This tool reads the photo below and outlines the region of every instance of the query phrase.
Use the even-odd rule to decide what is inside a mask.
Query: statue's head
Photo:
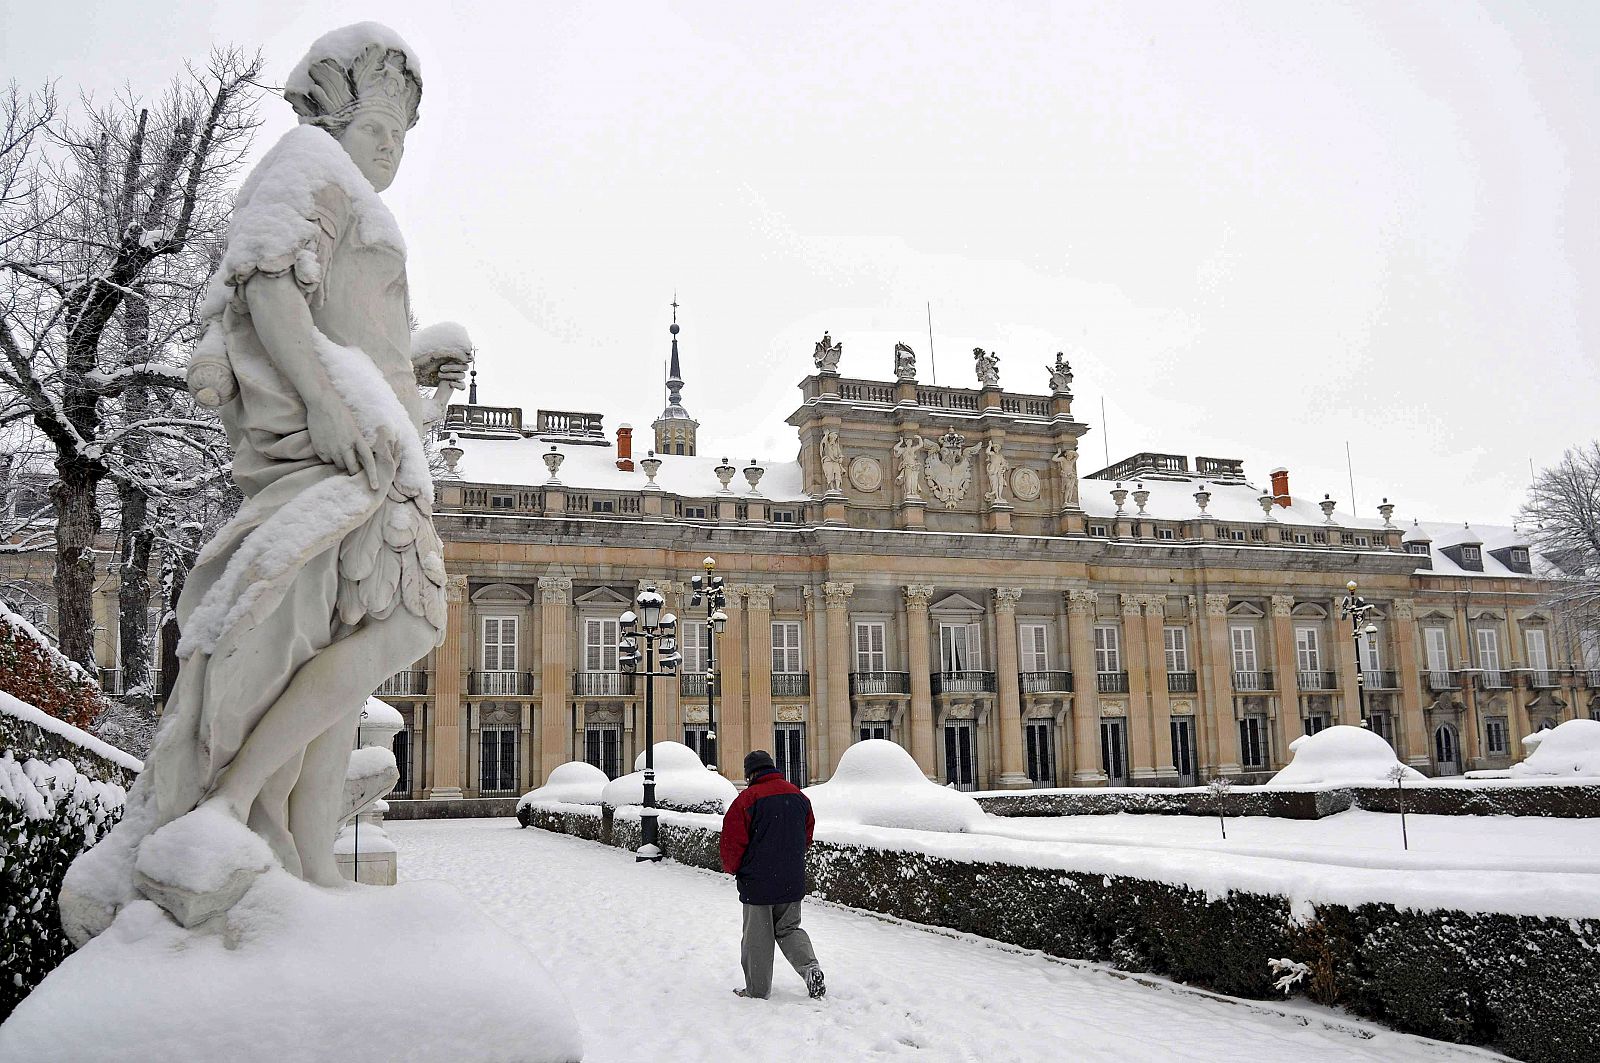
[[[315,124],[337,139],[377,191],[384,191],[392,182],[403,157],[406,132],[416,123],[422,87],[420,67],[409,47],[388,28],[368,21],[332,31],[315,42],[290,75],[284,93],[304,124]]]

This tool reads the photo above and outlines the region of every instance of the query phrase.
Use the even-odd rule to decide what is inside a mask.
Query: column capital
[[[467,597],[468,580],[466,575],[449,574],[446,578],[445,594],[447,603],[460,603],[465,601]]]
[[[1098,600],[1097,592],[1087,589],[1073,589],[1066,592],[1066,604],[1070,614],[1081,616],[1091,615],[1096,611]]]
[[[1166,599],[1165,595],[1144,594],[1135,596],[1148,616],[1165,617]]]
[[[1229,596],[1225,594],[1215,594],[1207,593],[1204,599],[1206,614],[1213,617],[1226,617],[1228,609]]]
[[[1414,602],[1410,599],[1396,599],[1393,603],[1392,611],[1394,619],[1398,621],[1414,621]]]
[[[1015,612],[1016,604],[1022,598],[1023,588],[1019,587],[1003,587],[994,589],[995,606],[997,613],[1011,614]]]
[[[936,587],[932,584],[911,584],[903,587],[903,593],[908,607],[925,610],[929,607]]]
[[[813,587],[807,585],[800,588],[803,601],[803,609],[806,614],[810,614],[814,611],[816,604],[815,600],[816,592]]]
[[[844,582],[826,581],[821,588],[828,608],[842,610],[846,608],[854,590],[854,582]]]
[[[539,577],[537,582],[541,603],[561,605],[569,604],[572,585],[572,579],[565,577]]]
[[[1273,595],[1270,599],[1271,614],[1275,617],[1289,617],[1292,613],[1295,598],[1291,595]]]
[[[776,587],[772,584],[747,584],[743,589],[747,599],[748,609],[770,611],[773,598],[776,592]]]
[[[1120,594],[1121,613],[1126,617],[1135,617],[1141,615],[1142,609],[1142,600],[1144,596],[1131,594]]]

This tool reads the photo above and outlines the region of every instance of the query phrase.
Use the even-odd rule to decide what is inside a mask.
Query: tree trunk
[[[151,678],[149,607],[151,590],[149,576],[155,517],[147,494],[125,483],[118,483],[121,546],[118,603],[123,702],[153,718],[154,694]],[[131,289],[122,309],[124,320],[124,359],[131,366],[149,361],[149,307],[146,288],[138,284]],[[149,388],[132,384],[122,394],[122,424],[131,426],[145,419],[151,413]],[[126,440],[123,450],[127,467],[143,468],[149,457],[148,439],[136,432]]]
[[[160,700],[164,703],[170,698],[179,668],[178,647],[181,635],[177,620],[177,605],[184,588],[187,576],[197,558],[202,530],[197,526],[175,529],[170,546],[165,550],[161,580],[163,604],[161,622]]]
[[[57,461],[58,481],[50,488],[57,522],[55,583],[58,639],[61,652],[95,674],[93,596],[95,577],[94,545],[101,530],[100,512],[96,503],[96,491],[104,474],[96,463],[72,456],[62,456]]]

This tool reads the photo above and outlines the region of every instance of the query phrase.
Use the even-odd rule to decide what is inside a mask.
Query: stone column
[[[1074,692],[1072,705],[1074,760],[1073,784],[1084,786],[1105,785],[1108,780],[1102,768],[1099,728],[1099,711],[1092,629],[1098,596],[1093,590],[1079,589],[1067,592],[1069,659],[1074,679]]]
[[[746,586],[748,633],[749,714],[749,745],[772,752],[774,738],[774,721],[771,687],[771,607],[776,588],[771,583]]]
[[[1151,719],[1149,653],[1144,629],[1142,603],[1145,596],[1124,594],[1121,596],[1122,626],[1129,688],[1128,739],[1131,781],[1135,784],[1151,782],[1156,776],[1153,742],[1153,727]]]
[[[1526,686],[1517,682],[1513,674],[1509,695],[1508,730],[1520,731],[1520,735],[1532,734],[1533,726],[1527,704],[1537,695],[1532,687],[1533,677],[1531,671],[1523,673],[1527,678]],[[1532,663],[1526,656],[1526,646],[1513,609],[1508,606],[1506,610],[1507,639],[1509,644],[1505,659],[1505,666],[1508,670],[1512,663],[1520,662],[1522,666],[1531,669]],[[1553,667],[1553,646],[1548,634],[1546,640],[1547,668]],[[1511,753],[1513,757],[1522,750],[1512,748]],[[1521,747],[1520,736],[1515,742],[1515,746]],[[1508,735],[1508,744],[1512,741]]]
[[[1401,692],[1401,703],[1398,724],[1398,754],[1412,767],[1426,768],[1430,761],[1428,745],[1430,737],[1427,733],[1424,715],[1424,698],[1418,652],[1418,637],[1412,600],[1402,599],[1394,601],[1395,647]]]
[[[654,703],[657,742],[666,740],[681,742],[684,738],[682,702],[680,677],[689,662],[685,660],[680,666],[679,676],[656,680]],[[678,643],[681,654],[685,643],[684,634],[686,627],[697,623],[697,619],[687,613],[688,599],[685,585],[677,582],[640,580],[636,591],[653,584],[666,600],[664,612],[671,612],[678,617]],[[698,622],[700,627],[704,626],[702,617]],[[704,668],[703,658],[697,665]]]
[[[806,717],[807,778],[813,780],[825,779],[830,762],[826,722],[827,716],[826,707],[830,691],[826,662],[826,642],[822,616],[817,607],[818,590],[805,585],[801,590],[804,609],[803,663],[810,676],[811,698]]]
[[[1273,766],[1279,767],[1289,761],[1288,744],[1301,734],[1296,652],[1292,621],[1293,595],[1272,595],[1271,600],[1272,635],[1275,684],[1279,693],[1279,709],[1274,733]]]
[[[936,778],[936,751],[931,686],[931,659],[929,639],[930,627],[929,608],[935,588],[933,584],[912,584],[904,587],[908,648],[909,685],[911,702],[909,707],[910,733],[910,751],[918,766],[931,781]]]
[[[851,743],[852,720],[849,681],[851,644],[848,620],[848,604],[854,589],[854,583],[827,581],[822,588],[826,605],[826,651],[828,678],[828,692],[826,714],[829,749],[828,777],[832,776],[844,751]]]
[[[1004,788],[1025,788],[1031,785],[1024,760],[1022,712],[1018,663],[1018,637],[1016,617],[1016,606],[1024,590],[1019,587],[994,589],[997,658],[996,665],[1000,767],[999,787]]]
[[[1176,779],[1177,773],[1173,758],[1170,731],[1171,707],[1165,655],[1164,625],[1166,600],[1163,595],[1143,595],[1141,599],[1144,609],[1144,635],[1147,648],[1147,670],[1149,686],[1151,729],[1156,776],[1160,779]]]
[[[1457,736],[1460,747],[1461,768],[1463,772],[1474,768],[1480,755],[1478,736],[1480,728],[1480,692],[1478,683],[1463,674],[1464,708],[1459,721]],[[1474,632],[1464,603],[1459,603],[1456,612],[1456,624],[1458,639],[1460,668],[1481,667],[1482,661],[1477,658]],[[1516,735],[1511,740],[1521,742]]]
[[[718,646],[718,681],[716,719],[718,765],[723,775],[738,784],[744,783],[743,760],[752,747],[747,722],[745,699],[746,686],[743,599],[745,588],[741,585],[727,585],[726,590],[726,606],[727,621]]]
[[[554,768],[570,759],[572,731],[568,715],[569,657],[568,650],[571,639],[571,579],[564,577],[540,577],[537,582],[540,600],[541,642],[540,728],[541,776],[537,781],[542,784]]]
[[[429,799],[459,799],[463,796],[460,750],[463,705],[462,676],[462,641],[467,619],[467,576],[449,574],[446,585],[447,616],[445,642],[435,651],[434,694],[429,749],[432,759],[432,785],[428,792]]]
[[[1237,722],[1233,703],[1230,635],[1227,622],[1228,594],[1205,594],[1201,617],[1201,642],[1204,653],[1198,685],[1205,701],[1207,724],[1206,731],[1207,764],[1215,775],[1236,775],[1242,771]]]
[[[1351,635],[1348,620],[1339,619],[1339,611],[1342,605],[1342,598],[1333,598],[1330,604],[1330,612],[1333,648],[1333,663],[1339,689],[1343,695],[1342,710],[1338,716],[1338,723],[1346,725],[1361,726],[1360,706],[1361,689],[1358,685],[1359,674],[1357,666],[1355,640]],[[1368,711],[1372,707],[1369,700]]]

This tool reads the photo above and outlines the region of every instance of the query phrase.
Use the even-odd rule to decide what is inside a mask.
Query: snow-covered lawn
[[[1233,1000],[1143,976],[1121,976],[1094,965],[1065,963],[969,937],[912,927],[821,902],[807,901],[804,921],[827,973],[828,998],[813,1002],[780,957],[771,1001],[739,1000],[739,906],[731,882],[723,876],[670,863],[642,866],[617,848],[522,828],[508,819],[393,822],[385,826],[399,847],[401,880],[445,879],[464,891],[544,961],[580,1016],[588,1061],[765,1059],[830,1061],[880,1059],[1019,1061],[1037,1060],[1312,1061],[1420,1061],[1503,1058],[1486,1052],[1404,1036],[1312,1006]],[[516,994],[515,985],[485,985],[484,992]]]

